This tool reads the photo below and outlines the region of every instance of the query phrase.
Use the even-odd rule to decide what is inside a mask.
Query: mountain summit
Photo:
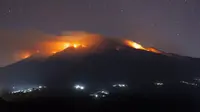
[[[200,63],[199,59],[190,58],[176,55],[176,56],[169,54],[151,47],[150,48],[146,48],[139,44],[135,42],[129,40],[117,39],[98,37],[99,38],[92,38],[92,41],[88,42],[83,42],[84,44],[79,43],[75,44],[70,43],[66,44],[64,49],[60,51],[52,53],[52,55],[44,57],[38,56],[31,56],[18,62],[3,68],[1,68],[0,73],[2,78],[2,84],[10,86],[14,84],[43,84],[54,87],[60,87],[76,82],[81,82],[95,84],[99,85],[109,83],[119,82],[136,83],[145,83],[148,81],[162,80],[171,82],[179,80],[188,78],[192,78],[198,75],[200,68]]]

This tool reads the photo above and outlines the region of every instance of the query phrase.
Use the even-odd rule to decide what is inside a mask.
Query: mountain
[[[7,84],[15,84],[15,82],[18,83],[31,83],[32,78],[33,80],[35,79],[39,79],[37,74],[38,72],[38,68],[39,68],[41,63],[45,60],[46,57],[41,56],[37,54],[34,55],[28,58],[22,60],[15,63],[2,68],[0,71],[1,79],[1,83],[2,85]],[[34,81],[33,81],[34,83],[36,82]]]
[[[26,59],[3,68],[0,73],[4,80],[5,81],[1,81],[7,85],[10,85],[22,83],[30,83],[32,84],[37,83],[43,84],[54,87],[63,87],[77,82],[81,83],[99,85],[118,82],[123,82],[135,84],[140,83],[145,83],[155,81],[166,81],[170,82],[182,80],[196,77],[200,72],[200,59],[198,59],[176,55],[176,56],[166,53],[159,51],[159,53],[152,52],[147,50],[136,49],[126,45],[120,40],[104,38],[102,40],[92,46],[75,48],[74,47],[70,47],[49,57],[37,57],[33,56]],[[150,48],[153,50],[156,48]]]

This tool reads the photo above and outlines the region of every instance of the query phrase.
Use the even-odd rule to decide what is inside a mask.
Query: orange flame
[[[14,52],[13,58],[17,61],[30,57],[31,55],[38,54],[46,56],[49,56],[55,54],[64,50],[68,48],[72,48],[76,49],[83,48],[95,45],[99,42],[101,41],[101,36],[97,34],[93,34],[85,32],[81,32],[77,31],[79,32],[64,32],[63,35],[60,36],[50,35],[47,41],[45,36],[44,39],[45,40],[38,41],[33,44],[29,44],[31,45],[27,47],[29,48],[21,49],[15,53]]]
[[[158,50],[154,48],[146,48],[139,44],[130,40],[125,40],[124,43],[129,46],[134,48],[137,49],[143,50],[156,53],[163,53]]]
[[[31,51],[29,50],[25,51],[25,52],[18,54],[18,60],[20,54],[20,59],[24,59],[27,58],[36,53],[39,53],[47,56],[55,54],[64,50],[68,48],[72,48],[76,49],[99,45],[102,41],[103,40],[102,36],[94,34],[82,33],[77,32],[79,33],[74,32],[76,33],[72,33],[66,36],[55,36],[55,38],[51,38],[51,40],[44,41],[37,43],[33,47]],[[153,48],[146,48],[141,45],[140,44],[130,40],[124,40],[123,42],[127,45],[133,48],[147,51],[157,53],[161,53],[161,52]]]
[[[137,43],[130,40],[125,40],[125,44],[136,49],[146,50],[143,46]]]
[[[52,51],[52,54],[56,54],[57,52],[56,51]]]
[[[70,42],[58,41],[56,42],[46,42],[41,44],[40,46],[41,50],[40,49],[41,53],[48,54],[48,55],[55,54],[56,53],[64,50],[71,47],[72,49],[72,47],[75,48],[79,48],[84,46],[86,46],[77,42],[76,43],[74,42]]]
[[[64,49],[65,49],[69,47],[70,47],[70,43],[65,43],[64,45]]]
[[[25,54],[25,55],[21,57],[24,59],[25,59],[31,56],[30,54]]]
[[[31,53],[26,51],[21,51],[23,52],[19,52],[14,56],[16,57],[14,57],[16,61],[23,59],[29,58],[31,55]]]
[[[154,48],[147,48],[148,51],[156,53],[162,53],[162,52]]]
[[[19,60],[29,58],[31,55],[39,53],[40,54],[48,56],[51,55],[55,54],[69,48],[74,48],[76,49],[81,48],[85,48],[86,46],[86,45],[78,43],[79,42],[73,42],[75,43],[71,42],[72,43],[68,42],[64,42],[61,41],[57,42],[44,42],[39,45],[38,44],[38,49],[34,51],[35,50],[30,51],[26,50],[25,51],[21,51],[17,53],[15,58],[17,59],[15,60]]]

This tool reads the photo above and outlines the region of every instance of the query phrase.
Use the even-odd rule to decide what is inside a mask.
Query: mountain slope
[[[176,81],[180,79],[185,79],[194,77],[198,72],[200,63],[197,63],[189,58],[183,57],[177,57],[167,56],[162,54],[158,54],[141,50],[134,49],[112,41],[113,40],[106,40],[97,47],[92,50],[96,52],[91,52],[87,53],[83,56],[78,55],[78,57],[68,58],[71,54],[66,50],[62,52],[58,55],[50,57],[44,63],[43,73],[49,76],[44,78],[44,80],[48,78],[47,83],[50,84],[55,84],[65,85],[62,83],[70,82],[72,83],[78,81],[83,81],[86,83],[104,83],[124,81],[128,82],[132,82],[132,81],[144,83],[147,81],[159,80]],[[121,49],[115,49],[119,47]]]
[[[15,63],[2,68],[1,72],[0,70],[1,80],[2,78],[1,85],[3,82],[3,86],[5,84],[14,84],[14,82],[19,83],[31,83],[32,80],[35,80],[32,82],[36,83],[39,78],[38,79],[40,65],[45,59],[46,57],[35,55],[32,56],[26,59],[24,59]]]
[[[121,41],[110,39],[102,39],[99,43],[89,47],[76,49],[72,47],[64,50],[53,55],[47,58],[30,58],[6,67],[2,71],[3,76],[5,76],[6,82],[10,84],[15,84],[23,82],[30,83],[43,83],[49,86],[62,87],[72,83],[79,82],[90,83],[99,85],[109,83],[118,82],[141,83],[145,83],[151,81],[160,80],[167,81],[171,82],[183,79],[193,78],[199,74],[200,70],[200,63],[199,59],[192,58],[179,56],[171,56],[160,53],[154,53],[143,50],[134,49],[121,43]]]

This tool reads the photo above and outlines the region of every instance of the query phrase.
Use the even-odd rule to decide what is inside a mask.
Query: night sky
[[[194,57],[200,57],[200,50],[199,52],[200,44],[200,0],[0,0],[0,67],[12,62],[12,53],[21,48],[32,44],[31,42],[40,40],[42,38],[48,38],[48,35],[59,35],[65,31],[84,31],[91,32],[113,37],[119,38],[123,37],[128,38],[147,46],[152,46],[167,52],[171,52]]]

